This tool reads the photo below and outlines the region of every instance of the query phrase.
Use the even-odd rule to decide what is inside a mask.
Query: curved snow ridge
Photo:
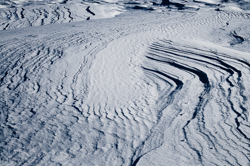
[[[164,94],[159,103],[163,107],[161,121],[156,128],[165,128],[164,137],[165,142],[157,146],[150,144],[146,142],[143,149],[139,151],[138,159],[134,165],[162,165],[171,163],[177,165],[246,165],[250,164],[249,155],[250,136],[249,129],[250,122],[249,117],[249,80],[250,63],[242,58],[237,58],[231,54],[229,49],[227,54],[212,51],[208,49],[200,48],[193,45],[176,43],[168,40],[162,40],[151,45],[144,65],[145,73],[150,73],[150,77],[160,86],[162,81],[172,84],[173,88],[169,93]],[[153,135],[150,142],[158,139]],[[165,102],[162,102],[162,98],[165,98]]]
[[[45,38],[39,36],[51,32],[43,29],[36,34],[24,33],[26,38],[19,34],[20,40],[1,40],[1,77],[0,81],[1,89],[1,97],[0,101],[1,111],[1,146],[5,146],[4,150],[0,152],[2,157],[0,161],[1,165],[19,165],[23,164],[30,165],[35,165],[40,164],[51,165],[62,162],[77,165],[91,164],[94,160],[86,155],[101,149],[94,146],[98,141],[100,131],[89,128],[82,113],[76,105],[84,100],[88,94],[87,77],[88,70],[96,52],[101,49],[102,41],[98,43],[96,37],[101,38],[100,35],[106,40],[110,39],[106,35],[115,37],[112,30],[108,35],[109,29],[102,29],[97,33],[87,33],[82,30],[82,25],[74,32],[62,32],[56,35],[57,30],[52,30],[54,35],[45,35]],[[115,151],[111,152],[109,149],[115,148],[106,146],[112,156]],[[72,162],[76,157],[82,159],[83,161],[76,160]],[[51,153],[51,157],[47,158],[47,152]],[[113,162],[111,157],[107,162]],[[77,45],[72,48],[67,48],[73,45]],[[21,151],[20,147],[26,149]],[[101,31],[105,31],[105,36]],[[72,110],[68,112],[64,110]],[[58,118],[61,120],[53,120]],[[93,156],[100,154],[98,153]]]
[[[111,18],[124,13],[129,10],[142,10],[150,12],[157,12],[176,11],[182,11],[193,12],[198,10],[219,11],[240,13],[242,17],[249,18],[250,16],[248,10],[244,11],[245,10],[240,9],[238,4],[225,3],[213,5],[205,3],[205,5],[200,2],[178,2],[163,1],[162,3],[138,1],[139,2],[121,2],[117,3],[106,1],[97,2],[95,1],[90,2],[86,1],[82,2],[73,0],[74,1],[64,1],[60,3],[55,3],[51,2],[46,5],[43,5],[30,2],[25,5],[15,5],[9,8],[0,8],[0,30],[4,30],[20,28],[36,26],[47,25],[61,23],[67,23],[79,21],[89,20],[96,19]],[[244,6],[244,3],[241,3],[240,5]]]
[[[142,58],[145,46],[142,45],[143,41],[137,34],[130,35],[119,38],[109,43],[95,55],[96,57],[91,66],[88,72],[89,80],[88,88],[89,92],[83,103],[77,105],[82,112],[89,126],[104,134],[102,139],[107,141],[98,147],[106,152],[110,151],[118,155],[111,157],[110,154],[104,154],[109,156],[115,160],[119,160],[115,164],[110,161],[104,162],[108,165],[130,165],[136,149],[140,146],[150,133],[151,128],[158,122],[158,114],[154,109],[155,101],[158,97],[155,86],[152,85],[145,77],[141,68]],[[103,161],[104,157],[99,159]],[[98,160],[96,163],[100,163]]]
[[[3,30],[13,29],[27,27],[46,25],[58,23],[66,23],[94,19],[106,18],[110,18],[120,14],[124,11],[122,7],[114,4],[96,4],[92,3],[90,4],[84,3],[86,4],[78,3],[70,3],[68,4],[62,4],[46,5],[48,6],[43,5],[27,6],[12,8],[8,8],[0,9],[0,29]]]
[[[157,96],[153,86],[144,82],[144,76],[140,65],[141,59],[137,57],[138,61],[134,59],[134,51],[140,53],[140,38],[131,44],[130,37],[121,38],[121,34],[131,32],[130,24],[111,28],[109,23],[105,30],[100,23],[99,32],[84,30],[84,25],[67,27],[74,30],[67,33],[67,30],[57,32],[57,27],[50,31],[42,28],[32,35],[28,33],[20,33],[16,39],[10,40],[8,34],[1,42],[1,92],[0,104],[3,111],[1,125],[3,133],[1,145],[4,146],[3,157],[0,162],[4,165],[17,165],[21,164],[32,165],[44,164],[49,165],[57,164],[90,165],[107,163],[107,165],[129,165],[135,149],[142,144],[157,120],[157,113],[149,107]],[[7,34],[12,32],[6,30]],[[152,86],[148,91],[148,86]]]

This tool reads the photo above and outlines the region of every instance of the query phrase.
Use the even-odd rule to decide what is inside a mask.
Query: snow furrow
[[[161,69],[163,73],[170,70],[170,66],[176,68],[175,75],[179,78],[182,78],[176,74],[182,74],[178,70],[183,70],[186,74],[182,75],[183,89],[186,87],[186,82],[190,82],[184,78],[189,75],[197,77],[200,83],[196,84],[193,78],[194,86],[198,85],[196,93],[188,95],[192,95],[196,103],[192,104],[193,112],[184,112],[189,108],[179,105],[180,101],[174,101],[176,110],[182,110],[180,115],[183,117],[181,124],[172,123],[168,127],[171,131],[178,130],[178,134],[172,139],[165,139],[164,145],[173,144],[172,140],[175,139],[174,145],[176,153],[180,153],[184,150],[190,152],[185,155],[192,159],[196,164],[207,165],[244,165],[249,163],[248,153],[249,137],[250,135],[240,129],[245,123],[249,123],[246,117],[246,102],[248,99],[244,94],[245,90],[241,80],[246,79],[249,72],[249,67],[244,64],[249,64],[241,59],[230,58],[226,55],[218,56],[218,54],[204,50],[204,51],[188,46],[181,46],[169,41],[162,41],[157,43],[152,44],[147,55],[148,60],[147,65],[154,64],[155,70]],[[145,157],[145,162],[143,156],[150,154],[152,150],[143,150],[140,159],[144,162],[140,162],[136,165],[145,164],[148,158]],[[164,112],[170,111],[169,105],[163,111],[163,117],[160,119],[164,119]],[[220,114],[213,112],[217,110],[226,110],[226,117],[224,111]],[[170,121],[179,121],[178,115]],[[223,121],[217,121],[216,118],[223,119]],[[162,144],[156,151],[164,147]],[[184,118],[183,115],[187,114],[189,116]],[[166,67],[160,67],[159,63]],[[181,89],[179,93],[184,94]],[[241,66],[245,66],[244,70]],[[167,158],[167,153],[163,153],[166,155]],[[186,102],[192,102],[183,100]],[[172,125],[177,124],[177,126]],[[229,128],[225,126],[230,126]]]

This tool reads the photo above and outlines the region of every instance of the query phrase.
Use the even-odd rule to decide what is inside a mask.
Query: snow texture
[[[59,165],[68,166],[89,166],[93,165],[122,166],[213,166],[246,166],[250,165],[250,60],[250,14],[247,1],[234,2],[208,1],[112,1],[39,1],[1,1],[0,19],[0,166],[32,166],[36,165],[53,166]]]

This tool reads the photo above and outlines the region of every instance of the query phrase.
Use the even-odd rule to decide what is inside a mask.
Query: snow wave
[[[168,90],[162,91],[162,96],[159,101],[164,118],[160,127],[165,129],[163,146],[162,144],[160,148],[148,153],[143,152],[140,157],[141,162],[137,165],[162,165],[171,163],[171,165],[243,165],[249,164],[249,146],[250,136],[248,131],[249,117],[248,89],[249,77],[249,69],[250,65],[246,60],[209,50],[204,50],[193,46],[176,43],[166,40],[152,44],[147,55],[147,65],[143,68],[148,74],[157,84],[160,88],[160,82],[165,82],[170,86]],[[159,160],[160,153],[164,156],[165,160]],[[176,158],[182,156],[181,160]]]
[[[52,0],[50,1],[46,0],[32,1],[24,0],[20,1],[16,0],[14,1],[7,1],[0,3],[0,30],[4,30],[20,28],[53,24],[58,23],[68,23],[72,22],[106,18],[111,18],[121,14],[127,11],[140,10],[151,12],[163,12],[171,10],[177,11],[179,10],[196,11],[202,9],[221,11],[235,11],[249,14],[249,2],[245,1],[222,1],[185,1],[173,0],[175,1],[164,0],[160,1],[160,0],[149,1],[145,0],[137,1],[114,1],[110,0],[104,1],[92,1],[70,0]]]
[[[86,4],[78,3],[71,4],[40,5],[20,7],[12,8],[0,9],[0,29],[5,30],[9,29],[13,29],[25,27],[29,27],[45,25],[53,24],[58,23],[66,23],[86,20],[95,19],[106,18],[110,18],[116,16],[124,11],[122,7],[114,4],[106,4],[104,5],[91,3],[93,4],[84,3]]]

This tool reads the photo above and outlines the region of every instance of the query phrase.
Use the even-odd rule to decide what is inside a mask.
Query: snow
[[[106,165],[129,165],[133,166],[170,165],[187,166],[208,165],[250,165],[249,103],[250,59],[249,35],[250,15],[247,6],[242,7],[245,2],[195,1],[175,1],[165,2],[166,6],[160,1],[86,1],[70,0],[68,1],[11,1],[1,2],[0,17],[0,128],[0,165],[73,165],[77,166]]]

